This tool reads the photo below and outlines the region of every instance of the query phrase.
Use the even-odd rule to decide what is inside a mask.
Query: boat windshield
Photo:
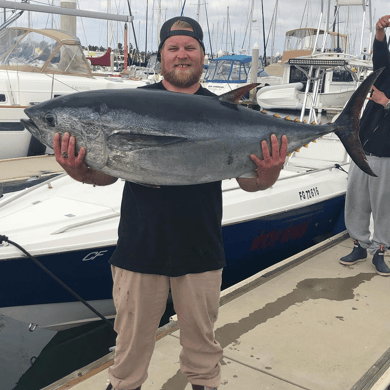
[[[293,51],[300,50],[307,51],[305,50],[312,51],[316,43],[316,50],[320,50],[323,45],[323,41],[325,38],[325,31],[321,30],[319,31],[317,43],[316,41],[317,33],[317,29],[311,28],[302,28],[300,29],[292,30],[287,32],[286,35],[284,51]],[[345,34],[340,34],[333,32],[327,32],[326,37],[325,52],[345,52],[346,48],[347,38]]]
[[[4,29],[0,34],[0,58],[2,58],[5,53],[9,52],[26,33],[26,30],[22,29]]]
[[[0,67],[5,67],[9,69],[19,69],[24,71],[28,71],[52,73],[62,73],[82,75],[89,75],[90,72],[80,45],[65,43],[52,37],[34,31],[30,31],[23,29],[9,29],[4,31],[0,36]]]
[[[244,60],[226,59],[221,59],[211,60],[204,79],[208,82],[233,83],[246,83],[250,73],[251,63],[251,58],[249,57]],[[264,71],[261,59],[259,59],[258,75],[259,74]]]

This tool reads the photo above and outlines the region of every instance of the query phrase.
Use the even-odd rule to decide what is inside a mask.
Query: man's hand
[[[78,181],[89,184],[98,185],[108,185],[113,183],[118,179],[99,171],[90,168],[85,164],[84,159],[87,150],[84,147],[80,148],[78,155],[76,157],[76,139],[67,132],[66,132],[61,139],[60,135],[56,133],[53,140],[53,147],[56,159],[56,160],[62,167],[69,176]]]
[[[372,86],[373,92],[371,97],[367,98],[368,100],[372,100],[376,103],[385,106],[389,102],[389,98],[382,92],[379,90],[374,86]]]
[[[85,177],[87,173],[88,169],[87,165],[84,162],[85,152],[85,148],[81,148],[77,157],[75,154],[75,148],[76,142],[75,138],[67,132],[63,135],[61,143],[61,139],[60,134],[56,133],[53,140],[53,147],[56,160],[68,174],[70,176],[76,180],[83,181],[83,177]]]
[[[250,157],[257,167],[256,169],[257,177],[253,179],[238,178],[237,181],[241,188],[246,191],[252,192],[260,190],[264,190],[270,187],[275,183],[279,176],[280,172],[283,167],[287,153],[287,138],[284,134],[281,139],[281,143],[280,148],[276,135],[271,135],[271,145],[272,153],[271,155],[266,141],[262,141],[261,144],[263,159],[260,160],[256,155],[252,154]]]
[[[385,29],[385,28],[390,26],[390,21],[389,23],[390,17],[390,15],[384,15],[386,16],[382,16],[378,21],[376,25],[376,39],[379,41],[383,42],[386,36]]]

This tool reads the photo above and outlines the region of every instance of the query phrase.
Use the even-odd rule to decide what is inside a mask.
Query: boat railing
[[[53,178],[51,178],[33,186],[9,196],[9,198],[2,201],[0,200],[0,208],[18,199],[25,196],[39,188],[47,185],[51,188],[51,182],[52,182],[61,178],[67,175],[66,173],[63,173]]]
[[[57,230],[51,233],[50,235],[54,235],[63,233],[68,231],[74,229],[92,224],[97,222],[101,222],[107,220],[118,217],[120,216],[120,212],[114,212],[111,214],[100,217],[89,219],[85,221],[80,222],[68,225]]]
[[[331,171],[334,169],[338,169],[347,173],[349,173],[342,168],[345,166],[347,166],[351,163],[347,162],[344,162],[346,163],[335,163],[326,167],[321,168],[317,169],[312,169],[308,168],[303,172],[302,172],[290,175],[292,176],[280,177],[278,178],[276,183],[282,181],[293,179],[295,180],[298,177],[306,176],[310,175],[324,171]],[[238,185],[228,188],[224,189],[223,192],[227,192],[235,190],[240,189],[239,185],[237,184]],[[286,165],[286,167],[288,166],[290,165]]]
[[[344,162],[346,163],[335,163],[332,165],[325,167],[317,169],[312,169],[308,168],[305,172],[298,173],[292,176],[284,177],[278,179],[277,181],[283,181],[289,179],[305,176],[323,171],[330,171],[334,169],[338,169],[347,173],[343,168],[343,166],[346,166],[350,164],[349,162]]]

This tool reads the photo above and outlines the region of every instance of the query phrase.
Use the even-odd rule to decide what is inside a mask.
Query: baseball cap
[[[161,61],[160,51],[166,39],[172,36],[180,35],[184,35],[189,36],[195,38],[199,42],[205,52],[203,40],[203,32],[201,27],[198,22],[191,18],[182,16],[178,16],[180,17],[175,17],[166,21],[161,28],[160,33],[160,44],[158,49],[157,60]],[[171,31],[173,24],[179,20],[184,21],[191,25],[193,31],[185,30],[179,30],[179,29]]]

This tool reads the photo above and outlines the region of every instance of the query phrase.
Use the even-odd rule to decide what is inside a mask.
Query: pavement
[[[343,266],[337,261],[352,250],[353,244],[347,233],[343,232],[244,281],[222,292],[219,317],[215,327],[216,338],[225,350],[221,360],[222,374],[221,390],[295,390],[299,389],[322,390],[385,390],[390,382],[390,312],[389,295],[390,278],[379,276],[372,265],[370,254],[367,261],[351,266]],[[191,385],[180,371],[179,356],[181,348],[176,322],[171,322],[159,335],[149,369],[149,377],[142,387],[143,390],[191,390]],[[113,362],[113,352],[97,362],[76,372],[45,389],[104,390],[108,383],[108,368]],[[384,258],[389,263],[389,256]]]

